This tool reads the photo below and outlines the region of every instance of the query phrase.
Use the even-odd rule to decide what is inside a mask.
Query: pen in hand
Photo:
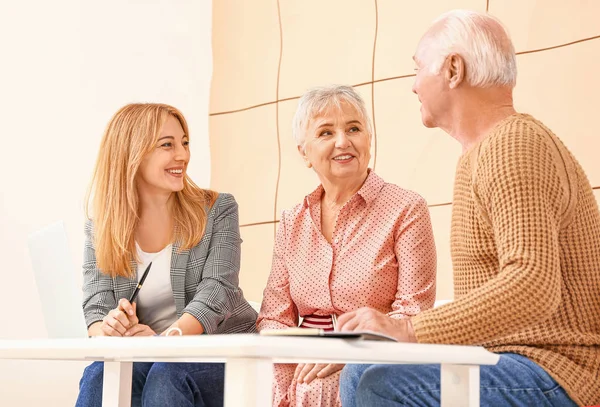
[[[130,304],[133,304],[146,278],[151,267],[152,263],[151,261],[143,273],[143,274],[134,291],[129,300]]]

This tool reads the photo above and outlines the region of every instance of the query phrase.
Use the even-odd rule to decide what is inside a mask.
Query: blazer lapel
[[[188,249],[184,249],[180,250],[180,242],[174,242],[172,248],[171,269],[170,273],[172,290],[174,298],[177,314],[180,318],[185,307],[185,281],[187,266],[190,250]]]

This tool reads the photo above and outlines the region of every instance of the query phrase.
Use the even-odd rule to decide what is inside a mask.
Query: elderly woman
[[[310,90],[300,99],[293,126],[298,149],[307,167],[313,168],[322,184],[294,208],[283,212],[276,237],[272,266],[257,323],[258,330],[297,327],[302,317],[301,327],[318,327],[335,330],[336,316],[364,307],[370,307],[385,313],[391,318],[408,318],[433,306],[435,298],[436,253],[428,209],[424,199],[415,193],[386,182],[369,169],[372,128],[362,99],[350,86],[331,86]],[[339,406],[339,374],[344,365],[332,364],[287,364],[275,366],[273,406]]]

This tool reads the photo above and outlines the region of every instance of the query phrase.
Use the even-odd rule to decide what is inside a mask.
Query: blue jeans
[[[224,364],[216,363],[133,363],[131,407],[171,406],[184,407],[212,407],[223,406],[224,394]],[[101,407],[102,401],[103,375],[104,362],[94,362],[85,369],[80,384],[80,392],[75,407]]]
[[[343,407],[365,406],[372,407],[395,406],[440,406],[440,365],[347,365],[342,372],[340,380],[340,395]],[[502,406],[523,407],[538,406],[577,407],[565,391],[540,366],[523,356],[510,353],[500,354],[500,359],[497,365],[480,366],[480,405],[493,407]]]

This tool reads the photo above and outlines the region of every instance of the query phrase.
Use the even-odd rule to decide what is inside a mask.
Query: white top
[[[168,245],[158,253],[145,253],[136,243],[136,247],[140,262],[137,267],[137,279],[140,280],[149,263],[152,262],[152,266],[136,299],[137,305],[137,314],[140,323],[150,326],[159,335],[177,320],[176,309],[171,284],[170,274],[172,253],[172,245]]]

